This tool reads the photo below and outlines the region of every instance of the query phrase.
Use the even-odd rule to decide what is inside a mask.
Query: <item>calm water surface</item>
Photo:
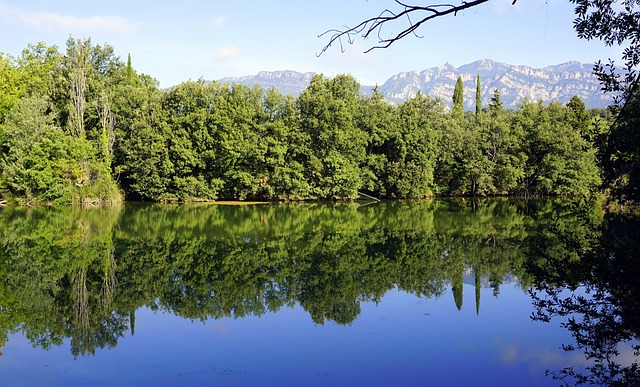
[[[437,201],[376,203],[371,205],[167,206],[130,204],[113,208],[0,208],[0,338],[1,342],[0,375],[8,385],[456,385],[531,386],[573,384],[580,381],[605,385],[637,381],[635,346],[638,342],[638,220],[603,214],[592,202],[563,200],[527,201],[488,200],[460,202]]]

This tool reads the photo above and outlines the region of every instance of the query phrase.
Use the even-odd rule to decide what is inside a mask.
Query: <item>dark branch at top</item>
[[[372,34],[377,34],[378,43],[364,52],[369,52],[374,49],[381,48],[386,48],[395,42],[411,34],[416,35],[416,31],[421,25],[430,20],[451,14],[455,15],[460,11],[480,5],[490,0],[483,0],[463,1],[460,5],[446,4],[431,4],[422,6],[406,4],[398,0],[394,1],[404,9],[395,12],[387,8],[377,16],[365,20],[353,27],[345,26],[344,30],[335,29],[329,30],[319,35],[319,37],[330,35],[329,42],[323,48],[318,55],[319,56],[330,48],[337,41],[344,52],[343,39],[346,39],[349,44],[353,43],[354,37],[359,35],[364,38],[369,38]],[[408,26],[400,32],[387,37],[382,37],[382,29],[385,24],[394,22],[406,18]],[[412,16],[418,16],[415,22],[412,20]],[[514,4],[518,0],[513,0]]]

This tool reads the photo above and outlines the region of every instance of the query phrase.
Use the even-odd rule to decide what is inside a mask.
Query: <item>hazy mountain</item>
[[[572,62],[536,69],[527,66],[503,64],[490,60],[481,60],[456,68],[449,64],[420,71],[404,72],[395,75],[378,87],[388,100],[396,104],[416,95],[418,91],[430,96],[440,98],[450,106],[456,79],[461,75],[464,82],[465,105],[467,109],[475,109],[476,76],[480,74],[483,106],[488,105],[495,89],[499,90],[505,107],[514,108],[526,99],[535,101],[542,100],[546,102],[555,100],[566,103],[575,95],[581,98],[589,108],[609,106],[612,102],[611,98],[602,94],[599,82],[592,73],[592,65]],[[275,72],[260,72],[257,76],[231,77],[218,80],[224,83],[235,83],[249,85],[258,84],[266,88],[274,87],[286,94],[299,95],[308,85],[314,73],[302,73],[291,71],[277,71]],[[369,94],[374,86],[363,86],[361,90],[362,94]]]
[[[228,77],[218,80],[222,83],[230,83],[241,84],[250,86],[257,84],[266,89],[273,87],[277,89],[282,93],[297,96],[305,89],[307,88],[314,74],[313,72],[302,73],[286,70],[288,71],[272,71],[274,72],[260,71],[257,75],[238,77]]]

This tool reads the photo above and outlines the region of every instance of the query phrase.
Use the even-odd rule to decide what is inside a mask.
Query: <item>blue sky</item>
[[[0,52],[16,55],[29,44],[41,41],[64,49],[66,41],[70,34],[77,38],[91,38],[94,44],[111,44],[122,59],[131,54],[134,68],[159,80],[163,88],[191,79],[217,79],[227,76],[253,75],[259,71],[287,70],[321,72],[326,75],[351,74],[364,84],[382,84],[387,78],[401,71],[421,70],[448,63],[459,66],[481,59],[491,59],[501,62],[538,68],[574,60],[586,63],[619,57],[620,48],[606,48],[600,41],[589,42],[578,39],[572,27],[573,7],[568,0],[519,0],[513,7],[510,0],[496,0],[456,15],[431,22],[418,29],[421,38],[408,37],[386,49],[362,53],[376,41],[359,39],[342,53],[337,45],[318,58],[317,54],[329,39],[317,36],[326,30],[356,23],[394,5],[392,0],[254,1],[166,1],[104,0],[100,1],[0,0]]]

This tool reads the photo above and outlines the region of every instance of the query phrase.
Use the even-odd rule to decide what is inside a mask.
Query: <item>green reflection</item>
[[[71,207],[53,208],[0,208],[0,339],[4,344],[9,333],[21,331],[34,345],[46,348],[70,337],[73,356],[93,354],[96,349],[115,346],[122,335],[135,333],[135,311],[142,306],[165,311],[190,319],[256,316],[299,304],[317,325],[330,321],[348,325],[358,317],[362,301],[379,301],[386,292],[395,287],[423,298],[440,297],[450,289],[457,309],[473,307],[481,314],[480,287],[491,286],[496,296],[503,279],[518,280],[522,289],[556,290],[588,283],[614,297],[617,302],[637,293],[633,280],[638,265],[628,266],[632,258],[606,260],[610,277],[601,277],[593,270],[603,270],[601,255],[630,245],[626,223],[637,220],[605,217],[595,203],[583,200],[491,200],[384,202],[362,206],[355,204],[312,204],[240,206],[199,205],[144,205],[140,204],[84,209]],[[621,301],[620,318],[637,327],[637,302]],[[462,305],[464,282],[476,285],[475,305]],[[636,270],[621,278],[625,285],[604,279],[616,276],[615,265]],[[538,316],[557,314],[559,305],[538,303]],[[635,330],[627,337],[638,337]]]

